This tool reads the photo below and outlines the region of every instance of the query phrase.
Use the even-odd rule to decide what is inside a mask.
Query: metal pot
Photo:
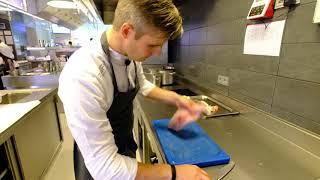
[[[159,87],[161,86],[161,74],[159,73],[145,73],[146,78],[152,83]]]
[[[175,67],[171,65],[167,65],[163,67],[164,70],[175,71]]]
[[[162,77],[162,85],[171,85],[173,84],[173,80],[174,80],[173,76],[175,73],[176,72],[168,71],[160,71],[160,73]]]

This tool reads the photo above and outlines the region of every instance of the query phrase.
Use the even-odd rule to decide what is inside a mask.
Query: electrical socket
[[[284,0],[276,0],[275,3],[275,9],[279,9],[284,7]]]
[[[221,75],[218,75],[218,78],[217,83],[225,86],[229,86],[229,77]]]
[[[295,5],[300,4],[300,0],[275,0],[275,5],[274,9],[279,9],[289,5],[295,4],[297,4]]]

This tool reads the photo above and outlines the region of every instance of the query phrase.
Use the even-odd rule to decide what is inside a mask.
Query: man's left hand
[[[218,108],[217,106],[206,106],[203,104],[197,103],[185,97],[181,96],[180,96],[176,102],[178,109],[177,111],[172,118],[169,124],[169,128],[173,129],[177,131],[182,129],[185,126],[190,123],[195,121],[200,118],[201,114],[210,112],[215,112],[219,109]]]

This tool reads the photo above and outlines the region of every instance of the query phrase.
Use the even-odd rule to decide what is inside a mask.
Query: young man
[[[3,90],[5,88],[2,81],[1,76],[7,75],[10,74],[6,71],[10,71],[14,70],[15,67],[14,67],[16,63],[13,59],[14,59],[14,55],[12,49],[10,47],[0,40],[0,90]]]
[[[160,55],[162,46],[165,41],[179,36],[182,31],[182,20],[177,9],[171,0],[119,0],[116,10],[112,29],[102,35],[100,42],[96,42],[82,48],[74,53],[66,65],[60,77],[59,95],[64,105],[68,125],[75,140],[74,157],[75,174],[77,180],[88,180],[92,179],[101,180],[115,180],[148,179],[153,180],[162,179],[205,180],[209,179],[208,174],[196,166],[188,165],[171,166],[163,164],[149,165],[138,163],[135,158],[136,145],[132,137],[133,117],[133,99],[138,92],[147,97],[177,106],[189,113],[179,117],[186,121],[198,118],[203,109],[198,105],[171,91],[164,90],[156,87],[145,79],[141,65],[142,60],[154,55]],[[181,128],[185,123],[173,125],[177,129]]]

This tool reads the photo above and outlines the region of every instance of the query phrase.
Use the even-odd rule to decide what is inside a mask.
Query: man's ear
[[[134,32],[134,29],[132,25],[128,23],[124,23],[121,27],[120,30],[121,36],[125,39],[126,39],[131,36]]]

